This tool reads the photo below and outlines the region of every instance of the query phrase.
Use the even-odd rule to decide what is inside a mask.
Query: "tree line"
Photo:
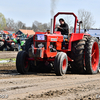
[[[50,22],[48,23],[43,23],[36,21],[33,22],[32,26],[28,27],[27,28],[26,24],[21,21],[15,22],[13,21],[15,20],[8,18],[7,20],[5,17],[1,12],[0,14],[0,30],[15,31],[15,32],[19,30],[20,29],[31,29],[35,31],[35,32],[38,31],[47,31],[45,30],[50,29],[51,25],[50,27]],[[78,17],[79,21],[82,21],[81,28],[84,29],[91,29],[95,23],[95,22],[91,13],[92,12],[87,11],[83,9],[79,9],[81,10],[78,10]],[[72,24],[71,19],[67,18],[67,23],[69,24],[70,28],[72,28],[71,24],[71,22]]]

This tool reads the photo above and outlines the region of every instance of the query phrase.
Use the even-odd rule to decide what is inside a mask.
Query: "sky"
[[[78,17],[78,10],[83,9],[86,11],[92,12],[91,13],[95,22],[95,26],[94,24],[93,28],[100,28],[100,0],[0,0],[0,13],[2,13],[5,17],[6,18],[10,18],[14,20],[15,22],[20,21],[21,21],[26,24],[27,27],[31,27],[33,22],[36,21],[43,23],[48,23],[52,17],[51,12],[52,9],[54,9],[54,14],[56,14],[58,12],[74,12]],[[55,4],[52,5],[52,1],[54,3],[55,1]]]

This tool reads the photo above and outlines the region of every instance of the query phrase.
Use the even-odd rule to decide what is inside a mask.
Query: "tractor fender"
[[[77,41],[83,39],[84,35],[84,33],[78,33],[80,34],[76,33],[72,33],[70,38],[69,42],[72,42]]]
[[[84,36],[84,33],[72,33],[70,38],[69,43],[68,49],[71,51],[71,48],[72,42],[80,40],[82,40]]]

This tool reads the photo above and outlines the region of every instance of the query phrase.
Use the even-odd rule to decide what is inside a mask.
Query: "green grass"
[[[11,63],[15,64],[16,62],[16,58],[7,58],[3,59],[0,59],[0,61],[7,60],[5,61],[10,61],[11,59],[11,62],[4,62],[0,63],[0,65],[4,64],[8,64],[9,65]],[[15,62],[12,62],[13,61]]]
[[[0,59],[0,61],[5,60],[11,60],[16,61],[16,58],[6,58],[4,59]]]

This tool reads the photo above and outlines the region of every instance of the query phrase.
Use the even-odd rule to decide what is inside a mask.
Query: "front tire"
[[[66,73],[68,66],[68,61],[67,54],[62,52],[60,52],[56,55],[54,63],[55,74],[58,76],[61,76],[65,74],[66,74]]]

